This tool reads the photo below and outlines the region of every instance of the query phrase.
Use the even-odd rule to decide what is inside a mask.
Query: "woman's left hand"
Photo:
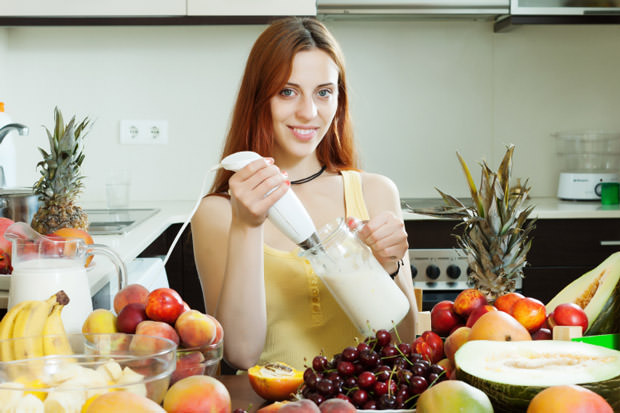
[[[358,233],[358,237],[370,247],[375,257],[388,273],[396,271],[398,267],[398,261],[402,259],[408,250],[407,234],[402,220],[391,211],[385,211],[370,219]]]

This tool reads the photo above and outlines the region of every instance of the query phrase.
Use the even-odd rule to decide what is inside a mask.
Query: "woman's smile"
[[[317,127],[297,127],[289,126],[289,128],[292,132],[296,138],[302,141],[308,141],[313,139],[316,135],[319,128]]]

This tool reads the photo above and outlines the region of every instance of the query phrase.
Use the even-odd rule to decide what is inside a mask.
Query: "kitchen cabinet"
[[[527,256],[528,264],[524,270],[522,293],[536,298],[546,303],[569,283],[595,267],[611,254],[620,250],[620,218],[583,218],[575,219],[567,218],[565,219],[538,219],[532,234],[532,246]],[[429,219],[427,220],[409,220],[405,221],[410,249],[443,248],[456,248],[457,244],[453,234],[461,234],[461,228],[454,229],[459,220]]]
[[[273,16],[296,15],[303,16],[316,15],[316,4],[314,0],[209,0],[187,0],[187,14],[190,16],[197,15],[220,16],[250,15],[253,16]]]
[[[105,1],[93,0],[2,0],[0,7],[0,16],[70,16],[74,17],[83,16],[181,16],[186,14],[186,0],[109,0]]]

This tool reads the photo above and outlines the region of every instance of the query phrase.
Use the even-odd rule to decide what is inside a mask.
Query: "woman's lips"
[[[317,132],[318,128],[307,128],[293,127],[289,127],[296,138],[303,141],[306,141],[310,140],[315,137]]]

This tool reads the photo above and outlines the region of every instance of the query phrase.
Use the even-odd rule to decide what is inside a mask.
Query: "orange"
[[[273,401],[280,401],[290,399],[293,393],[295,393],[303,383],[303,373],[284,363],[279,362],[253,366],[248,371],[248,375],[251,386],[257,394],[266,400]]]

